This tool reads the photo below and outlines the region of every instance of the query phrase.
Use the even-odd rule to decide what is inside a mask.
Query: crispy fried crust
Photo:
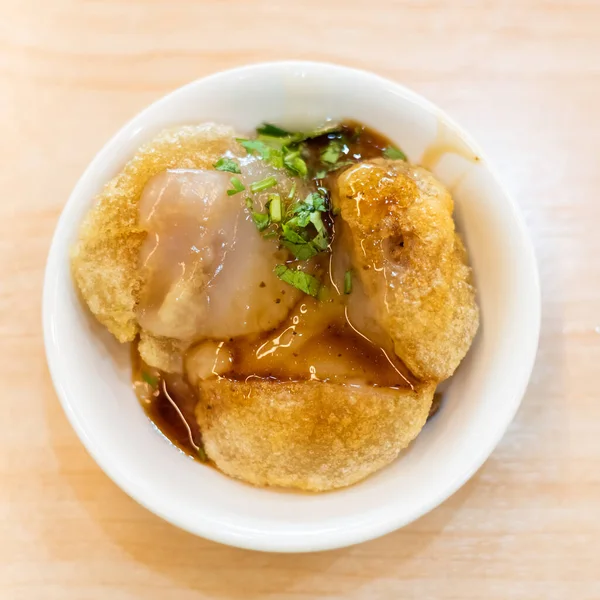
[[[141,329],[139,340],[138,351],[144,362],[150,366],[158,369],[167,373],[183,374],[184,370],[184,355],[191,343],[170,338],[160,337],[154,336],[146,331]]]
[[[71,252],[73,277],[85,301],[96,318],[121,342],[132,341],[140,329],[134,314],[141,283],[137,265],[140,247],[145,237],[145,231],[138,227],[138,205],[144,186],[151,177],[164,170],[175,168],[211,168],[214,163],[225,151],[237,148],[232,129],[221,125],[204,124],[196,126],[187,126],[164,131],[138,151],[117,176],[108,182],[96,199],[94,208],[87,215],[81,227],[79,237]]]
[[[368,294],[375,302],[379,322],[391,334],[397,354],[417,378],[442,382],[452,374],[469,349],[478,327],[479,318],[471,272],[467,264],[465,248],[455,230],[452,217],[453,203],[449,192],[426,170],[404,162],[376,159],[350,168],[339,177],[333,201],[340,208],[346,234],[350,236],[354,263]]]
[[[256,485],[282,486],[314,491],[323,491],[350,485],[361,480],[389,463],[415,438],[425,423],[431,405],[435,384],[423,384],[414,391],[365,386],[355,387],[315,381],[293,382],[272,382],[261,380],[236,381],[214,379],[200,383],[200,400],[196,412],[207,454],[224,473]]]

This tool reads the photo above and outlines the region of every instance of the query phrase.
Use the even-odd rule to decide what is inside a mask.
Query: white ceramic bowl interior
[[[343,546],[379,536],[407,524],[435,507],[460,487],[488,457],[511,421],[526,387],[537,349],[540,301],[536,266],[531,246],[516,207],[499,182],[484,155],[463,130],[432,104],[400,85],[368,73],[332,65],[300,62],[283,62],[244,67],[207,77],[175,91],[143,111],[114,136],[93,160],[77,184],[58,222],[48,261],[43,303],[46,350],[54,384],[70,422],[97,463],[122,489],[157,515],[195,534],[235,546],[272,551],[309,551]],[[444,154],[433,171],[454,193],[458,226],[466,240],[475,274],[482,319],[480,331],[470,352],[446,388],[443,407],[415,441],[393,464],[358,484],[339,491],[317,495],[301,494],[250,487],[185,457],[157,432],[136,400],[130,384],[129,348],[118,344],[95,323],[77,297],[70,276],[68,250],[95,195],[137,149],[162,128],[179,124],[215,121],[232,125],[246,133],[265,120],[295,129],[318,125],[328,118],[354,118],[390,136],[417,163],[431,145],[441,141],[480,158],[475,162],[452,153]]]

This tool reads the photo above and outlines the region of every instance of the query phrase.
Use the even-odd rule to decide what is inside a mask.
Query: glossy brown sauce
[[[361,298],[365,297],[357,278],[353,276],[353,290],[349,295],[335,292],[343,289],[345,272],[350,262],[333,267],[328,253],[314,258],[313,273],[326,284],[319,300],[304,295],[285,320],[275,329],[257,336],[243,337],[220,341],[217,353],[224,352],[231,357],[230,368],[223,376],[235,380],[257,378],[281,381],[304,381],[315,380],[339,383],[345,385],[361,384],[394,388],[412,387],[416,381],[395,354],[391,343],[369,338],[353,322],[352,313],[361,307]],[[132,350],[133,380],[136,392],[149,418],[166,438],[188,455],[205,460],[201,444],[201,436],[193,413],[198,397],[186,377],[161,373],[144,364],[134,343]],[[343,143],[339,163],[346,163],[343,167],[316,180],[317,186],[327,191],[339,173],[353,163],[382,156],[385,149],[394,145],[388,138],[353,121],[344,121],[341,132],[307,141],[304,157],[313,176],[323,165],[320,160],[322,150],[335,138]],[[334,219],[325,219],[333,239],[334,250],[343,255],[342,241],[336,238]],[[276,302],[289,292],[288,285],[282,282]]]
[[[480,159],[459,136],[444,123],[439,120],[436,138],[426,149],[419,162],[420,165],[429,170],[435,169],[446,154],[453,154],[461,157],[471,162],[478,162]]]

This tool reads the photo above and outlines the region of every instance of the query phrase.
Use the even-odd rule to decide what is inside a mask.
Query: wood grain
[[[0,403],[0,598],[10,600],[262,598],[435,599],[600,599],[600,402],[596,379],[600,357],[600,168],[600,4],[599,0],[412,1],[368,3],[356,0],[283,2],[260,0],[0,0],[0,191],[0,366],[4,390]],[[365,68],[403,82],[447,109],[479,139],[522,207],[537,250],[543,287],[543,325],[539,356],[525,401],[506,437],[479,473],[455,496],[418,522],[376,541],[334,552],[295,556],[259,554],[228,548],[188,535],[164,523],[134,503],[105,476],[86,453],[66,421],[49,380],[41,338],[40,299],[45,258],[55,223],[73,184],[96,151],[122,123],[160,95],[194,78],[239,64],[278,58],[320,59]]]

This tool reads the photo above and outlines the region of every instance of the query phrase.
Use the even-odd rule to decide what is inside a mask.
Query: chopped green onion
[[[275,125],[268,123],[264,123],[256,129],[257,133],[261,135],[272,137],[287,137],[291,133]]]
[[[208,462],[208,458],[204,449],[202,445],[200,445],[197,449],[197,454],[200,461],[204,462]]]
[[[288,195],[288,199],[291,200],[293,199],[296,191],[296,181],[293,181],[290,191]]]
[[[237,177],[232,177],[230,181],[233,187],[233,189],[231,189],[227,190],[227,192],[228,196],[232,196],[236,194],[245,190],[245,187]]]
[[[345,273],[344,282],[344,294],[350,294],[352,290],[352,271],[348,269]]]
[[[144,382],[145,382],[151,386],[152,388],[156,388],[158,384],[158,378],[154,377],[145,371],[142,371],[141,375]]]
[[[233,160],[229,158],[222,157],[212,166],[217,170],[239,174],[241,173],[239,165]]]
[[[302,271],[291,269],[284,265],[277,265],[274,271],[278,278],[309,295],[317,298],[321,284],[318,279],[311,275]]]
[[[271,194],[269,197],[269,211],[270,217],[272,222],[280,222],[282,217],[282,207],[281,198],[279,194]]]
[[[406,155],[401,150],[393,146],[391,146],[384,149],[383,154],[385,157],[394,160],[402,160],[406,161],[407,159]]]
[[[250,190],[254,193],[263,191],[277,185],[277,180],[273,175],[262,180],[255,182],[250,185]]]

